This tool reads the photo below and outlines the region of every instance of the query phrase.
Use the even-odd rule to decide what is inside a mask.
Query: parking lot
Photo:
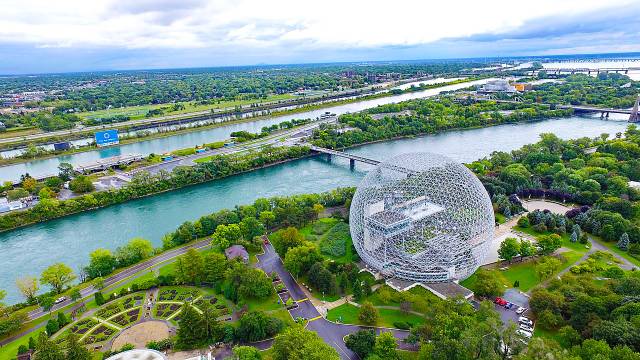
[[[494,309],[498,312],[505,327],[512,322],[519,326],[519,317],[525,317],[530,318],[529,314],[530,314],[528,297],[515,289],[508,289],[502,297],[500,297],[503,301],[499,303],[494,302]],[[520,314],[516,310],[521,307],[524,311]]]

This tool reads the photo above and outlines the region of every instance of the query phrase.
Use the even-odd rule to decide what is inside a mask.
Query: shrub
[[[403,330],[408,330],[411,328],[409,324],[408,323],[399,321],[400,322],[394,322],[393,325],[396,328]]]
[[[323,238],[320,244],[320,249],[322,253],[332,256],[337,257],[344,256],[346,252],[346,245],[347,239],[350,235],[349,230],[349,225],[341,222],[337,224],[328,231]]]
[[[517,221],[518,226],[522,227],[523,228],[528,228],[530,225],[529,219],[525,216],[521,216],[523,217],[519,218],[518,223]]]

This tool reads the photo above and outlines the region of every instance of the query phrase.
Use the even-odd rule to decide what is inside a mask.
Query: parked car
[[[510,309],[515,306],[513,303],[508,302],[504,305],[505,309]]]
[[[54,304],[58,304],[64,302],[66,299],[67,301],[67,298],[63,296],[58,298],[57,298],[54,303]]]
[[[503,306],[505,306],[508,302],[500,297],[497,297],[494,302],[498,305]]]
[[[532,325],[533,327],[533,322],[529,319],[525,317],[519,317],[518,321],[520,324],[524,324],[531,327]]]
[[[516,310],[514,311],[518,314],[523,314],[526,310],[525,308],[518,306]]]
[[[518,334],[522,336],[527,338],[531,338],[533,333],[525,331],[521,329],[519,329],[515,332]]]
[[[524,324],[520,324],[519,327],[522,330],[527,332],[531,332],[531,333],[533,332],[533,328],[531,328],[531,327]]]

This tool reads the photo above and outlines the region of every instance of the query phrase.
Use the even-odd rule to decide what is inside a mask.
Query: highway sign
[[[119,143],[118,130],[114,129],[110,130],[102,131],[95,133],[95,139],[97,146],[101,147],[104,146],[114,145]]]

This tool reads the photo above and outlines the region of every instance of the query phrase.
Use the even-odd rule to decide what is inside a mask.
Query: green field
[[[172,109],[167,109],[163,115],[173,115],[217,109],[232,108],[236,106],[240,106],[285,100],[296,98],[291,94],[281,94],[279,95],[270,95],[263,99],[234,100],[230,101],[222,101],[218,103],[202,105],[194,102],[186,102],[176,103],[184,106],[184,109],[180,109],[175,111],[169,111]],[[145,118],[147,113],[151,110],[160,109],[164,107],[174,107],[172,102],[167,104],[155,104],[135,106],[131,106],[113,109],[109,109],[78,113],[77,115],[86,119],[90,119],[107,118],[117,116],[128,116],[131,120]]]
[[[423,317],[413,314],[403,314],[400,310],[388,309],[378,309],[379,313],[379,319],[376,326],[394,328],[393,322],[402,322],[409,323],[413,325],[420,324],[425,321]],[[359,324],[363,325],[358,318],[358,312],[359,308],[350,304],[344,304],[328,311],[327,319],[335,322],[339,322],[349,324]]]

